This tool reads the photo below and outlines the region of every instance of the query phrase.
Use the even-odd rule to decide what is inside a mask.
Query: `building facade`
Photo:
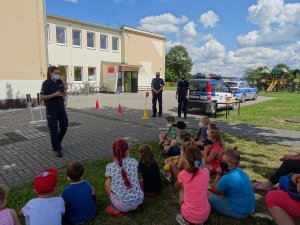
[[[13,0],[15,1],[6,0],[1,1],[0,14],[0,28],[1,26],[0,41],[0,109],[22,107],[26,107],[26,103],[25,98],[26,94],[31,94],[33,99],[40,90],[42,81],[46,78],[47,65],[47,61],[45,29],[44,5],[42,0]]]

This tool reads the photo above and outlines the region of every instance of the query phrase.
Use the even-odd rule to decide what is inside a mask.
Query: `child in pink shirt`
[[[181,214],[178,214],[176,219],[179,224],[183,225],[202,224],[208,219],[210,211],[210,205],[208,201],[208,189],[210,173],[202,159],[202,155],[200,150],[195,146],[191,146],[186,150],[185,155],[184,169],[178,175],[178,180],[175,185],[179,190],[179,197],[181,205]]]
[[[224,151],[223,149],[223,145],[221,137],[220,131],[215,130],[211,130],[208,135],[208,138],[206,138],[214,144],[207,146],[205,146],[203,154],[203,157],[206,164],[206,166],[212,173],[216,173],[217,168],[220,167],[221,159],[222,161],[222,156]]]

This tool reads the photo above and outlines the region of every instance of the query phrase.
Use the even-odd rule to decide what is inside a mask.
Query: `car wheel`
[[[244,93],[241,98],[241,101],[242,103],[245,102],[246,98],[246,95]]]
[[[256,100],[258,96],[258,94],[256,93],[253,98],[252,100]]]

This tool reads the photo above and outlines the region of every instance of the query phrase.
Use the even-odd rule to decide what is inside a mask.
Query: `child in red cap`
[[[25,219],[26,225],[61,225],[62,216],[65,211],[64,202],[61,197],[52,197],[54,191],[56,187],[57,181],[57,173],[56,169],[51,168],[41,171],[34,179],[34,190],[38,197],[30,200],[21,210],[19,214],[24,215]]]

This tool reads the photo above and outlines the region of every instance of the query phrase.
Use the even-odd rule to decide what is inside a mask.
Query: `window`
[[[96,68],[94,67],[89,67],[88,70],[88,81],[92,81],[92,82],[96,81]]]
[[[56,42],[59,44],[64,44],[65,46],[66,42],[66,29],[65,27],[57,26],[56,27]]]
[[[82,81],[82,67],[75,66],[74,69],[74,81]]]
[[[103,34],[100,34],[100,49],[107,50],[107,44],[108,36]]]
[[[112,37],[112,50],[115,51],[119,51],[119,37]]]
[[[95,48],[95,33],[89,32],[87,32],[87,47],[90,48]]]
[[[82,31],[73,29],[72,31],[73,45],[74,46],[81,46],[81,32]]]

